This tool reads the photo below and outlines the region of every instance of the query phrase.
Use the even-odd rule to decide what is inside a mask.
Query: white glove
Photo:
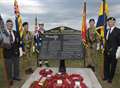
[[[96,50],[99,50],[100,48],[100,43],[97,43],[97,47]]]
[[[33,46],[33,52],[35,52],[35,46]]]
[[[116,59],[119,59],[120,57],[120,45],[117,49],[116,55]]]
[[[21,47],[19,49],[20,54],[19,57],[22,57],[23,55],[23,51]]]

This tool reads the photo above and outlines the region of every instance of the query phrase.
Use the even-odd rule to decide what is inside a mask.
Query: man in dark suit
[[[19,74],[19,39],[16,32],[13,30],[13,23],[11,19],[8,19],[6,22],[6,29],[9,35],[10,39],[11,47],[8,49],[4,48],[3,51],[3,55],[5,59],[6,69],[7,69],[8,77],[10,84],[11,86],[13,84],[13,80],[15,80],[20,81]]]
[[[107,83],[112,83],[113,78],[115,73],[117,63],[116,54],[116,52],[119,45],[120,47],[120,29],[116,27],[115,28],[116,19],[113,17],[109,17],[111,18],[107,18],[109,19],[107,20],[109,28],[106,36],[106,42],[104,56],[104,80],[106,80],[109,82]]]

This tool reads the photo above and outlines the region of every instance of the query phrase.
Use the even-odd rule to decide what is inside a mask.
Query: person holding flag
[[[89,20],[89,25],[90,25],[88,29],[87,30],[87,39],[88,47],[86,49],[86,57],[87,55],[86,62],[86,66],[92,68],[93,71],[95,71],[95,64],[96,54],[97,48],[96,50],[97,46],[97,44],[98,40],[97,37],[95,24],[95,20],[93,18]]]
[[[41,23],[41,25],[40,23],[38,29],[34,32],[36,32],[34,36],[34,40],[36,49],[35,48],[37,55],[38,53],[37,61],[37,65],[41,67],[43,64],[44,63],[48,68],[49,66],[48,61],[47,60],[43,61],[41,60],[43,59],[39,58],[41,50],[42,45],[43,43],[42,44],[42,40],[44,33],[44,24]]]
[[[31,32],[29,30],[29,26],[28,22],[24,22],[23,25],[24,30],[23,34],[23,38],[25,51],[25,55],[23,55],[24,60],[23,58],[23,60],[26,62],[24,64],[26,65],[25,69],[26,67],[25,72],[26,74],[30,74],[33,73],[32,64],[31,58],[32,60],[31,56],[32,58],[31,54],[32,48],[31,49],[32,45],[32,42],[33,44],[32,39],[33,39],[32,36]]]
[[[94,71],[95,71],[93,63],[93,59],[92,61],[91,57],[93,54],[91,56],[91,51],[89,51],[93,49],[90,49],[94,47],[92,46],[94,45],[90,44],[91,41],[92,43],[96,40],[94,34],[95,36],[94,28],[95,30],[95,25],[94,27],[95,22],[94,19],[90,19],[89,24],[90,22],[90,28],[88,28],[92,30],[89,30],[94,32],[91,32],[87,31],[86,17],[86,13],[87,15],[86,10],[86,0],[84,0],[83,16],[82,19],[82,26],[81,35],[83,44],[85,48],[85,61],[84,65],[90,68]],[[91,40],[91,37],[93,37],[95,38]],[[88,37],[89,34],[89,39]],[[94,53],[93,51],[92,53]],[[93,35],[90,35],[91,34]]]
[[[112,83],[113,78],[115,74],[117,62],[116,53],[119,46],[120,48],[120,29],[116,27],[115,23],[116,25],[116,19],[113,17],[109,17],[107,21],[108,23],[109,28],[106,36],[106,42],[104,54],[104,79],[102,80],[106,80],[109,82],[107,83]]]

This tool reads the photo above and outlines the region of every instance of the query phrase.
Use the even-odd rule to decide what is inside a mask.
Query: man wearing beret
[[[42,37],[43,39],[45,29],[44,28],[44,24],[42,23],[40,23],[38,29],[37,31],[36,29],[36,32],[34,36],[34,40],[36,49],[35,50],[38,55],[39,56],[40,56],[42,45],[43,47],[43,41]],[[41,58],[37,57],[37,64],[40,68],[44,63],[46,67],[49,67],[48,60],[41,60],[44,58]]]
[[[120,29],[115,26],[116,20],[114,17],[109,17],[107,21],[108,23],[109,28],[106,36],[106,42],[104,54],[104,79],[102,80],[106,80],[109,82],[107,83],[112,83],[113,78],[116,70],[117,61],[116,57],[116,53],[117,49],[120,45]]]
[[[32,48],[31,50],[32,44],[32,35],[30,31],[29,30],[29,26],[28,22],[24,22],[23,25],[24,30],[23,35],[23,37],[25,49],[24,61],[26,66],[25,68],[25,72],[26,74],[30,74],[33,73],[32,64],[32,59],[31,61],[32,57],[31,54]]]
[[[97,39],[98,41],[97,37],[95,24],[95,20],[93,18],[89,20],[89,27],[87,31],[87,39],[88,47],[86,49],[86,65],[88,68],[92,68],[93,71],[95,71],[95,63],[96,53],[97,49],[96,51],[97,45]]]

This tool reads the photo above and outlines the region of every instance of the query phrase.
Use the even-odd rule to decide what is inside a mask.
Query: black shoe
[[[44,62],[40,61],[39,60],[38,67],[42,67],[42,63]]]
[[[35,71],[31,68],[29,68],[29,72],[32,73]]]
[[[14,76],[13,80],[20,81],[22,80],[19,78],[15,78]]]
[[[37,67],[42,67],[42,64],[39,64],[38,62]]]
[[[111,85],[112,81],[113,80],[108,80],[108,84],[109,82]]]
[[[25,70],[25,74],[32,74],[33,72],[32,68],[29,68]]]
[[[95,67],[91,65],[88,65],[87,68],[90,68],[94,73],[95,71]]]
[[[42,67],[42,64],[37,65],[40,67]]]
[[[95,71],[95,67],[93,65],[91,68],[94,73]]]
[[[105,81],[108,79],[106,78],[101,79],[104,81]]]
[[[10,80],[9,82],[9,86],[12,86],[14,82],[12,81],[14,80]]]

